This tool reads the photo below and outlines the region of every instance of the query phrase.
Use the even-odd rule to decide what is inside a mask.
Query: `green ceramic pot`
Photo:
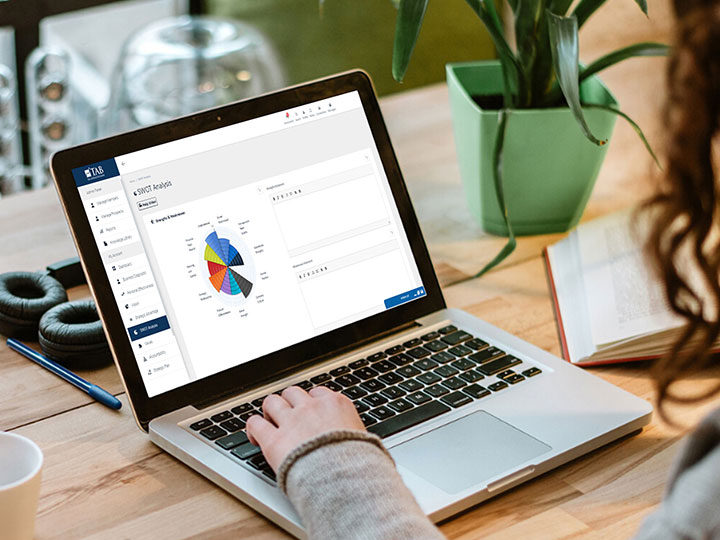
[[[568,107],[548,109],[529,109],[512,111],[508,119],[503,158],[503,186],[509,218],[516,235],[532,235],[567,231],[578,223],[591,193],[608,146],[597,146],[586,139]],[[483,110],[470,96],[502,94],[502,72],[499,60],[448,64],[446,69],[455,138],[460,171],[471,212],[486,232],[504,236],[508,234],[497,200],[492,168],[492,159],[498,124],[498,110]],[[581,85],[581,98],[584,102],[617,106],[617,100],[597,77],[591,77]],[[600,139],[610,139],[617,115],[606,111],[591,109],[583,112],[593,134]]]

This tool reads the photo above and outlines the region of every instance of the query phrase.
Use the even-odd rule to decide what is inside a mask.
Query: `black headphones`
[[[89,369],[101,367],[110,363],[112,358],[94,302],[90,300],[68,301],[66,289],[86,282],[78,257],[49,265],[45,272],[11,272],[0,274],[0,333],[8,337],[30,340],[37,339],[44,354],[50,358],[70,368]]]

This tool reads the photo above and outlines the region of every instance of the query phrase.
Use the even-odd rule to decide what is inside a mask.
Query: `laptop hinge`
[[[334,350],[320,356],[314,357],[300,364],[281,372],[276,373],[272,376],[258,381],[255,385],[240,388],[227,392],[220,396],[216,395],[209,399],[196,402],[191,404],[198,409],[205,409],[227,400],[233,396],[243,392],[247,392],[303,370],[313,365],[321,363],[334,357],[341,356],[354,350],[365,347],[375,342],[385,339],[390,336],[404,332],[412,328],[423,326],[415,321],[411,321],[402,325],[389,329],[364,340],[356,342],[349,346]]]

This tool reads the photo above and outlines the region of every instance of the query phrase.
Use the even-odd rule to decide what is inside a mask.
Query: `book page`
[[[679,326],[682,321],[669,310],[661,286],[652,273],[642,251],[642,244],[631,226],[632,211],[628,210],[580,225],[577,230],[582,272],[584,276],[586,297],[593,341],[598,346]]]

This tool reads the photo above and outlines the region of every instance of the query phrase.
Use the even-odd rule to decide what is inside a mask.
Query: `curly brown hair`
[[[713,160],[713,141],[719,131],[720,113],[720,0],[674,0],[677,20],[675,46],[668,68],[668,94],[665,121],[668,134],[666,154],[666,169],[658,191],[644,206],[652,215],[653,222],[646,249],[664,284],[665,293],[671,309],[687,322],[682,333],[668,354],[657,362],[654,368],[659,412],[667,420],[663,405],[667,402],[689,403],[703,400],[720,392],[720,382],[708,390],[691,395],[681,395],[672,391],[671,386],[676,380],[706,368],[712,361],[711,349],[720,334],[720,249],[717,238],[719,197]],[[700,277],[701,287],[690,283],[687,267]]]

